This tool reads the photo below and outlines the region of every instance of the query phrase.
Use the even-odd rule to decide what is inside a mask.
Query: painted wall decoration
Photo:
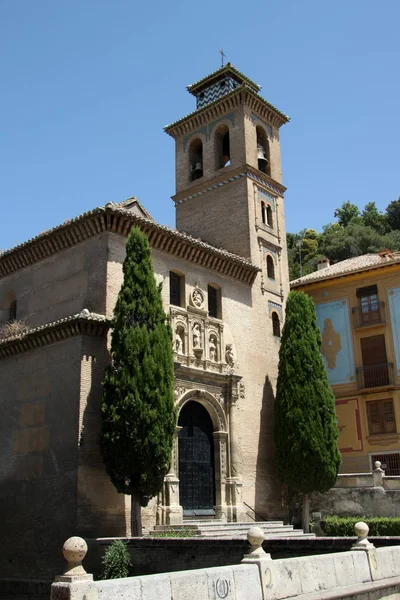
[[[388,291],[388,301],[390,313],[390,317],[392,328],[393,339],[395,351],[396,365],[396,374],[400,376],[400,288],[393,288]]]
[[[338,446],[342,454],[363,451],[363,447],[361,427],[359,403],[358,398],[354,398],[350,399],[336,400],[336,410],[339,432]]]
[[[321,349],[325,364],[327,369],[328,379],[331,385],[337,384],[352,383],[355,379],[355,372],[351,331],[349,319],[349,309],[347,300],[340,300],[338,301],[316,305],[317,322],[321,332],[322,338],[322,344]]]

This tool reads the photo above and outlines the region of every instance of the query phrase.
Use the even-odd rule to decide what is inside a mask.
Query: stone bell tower
[[[259,95],[260,87],[229,63],[186,89],[196,98],[196,110],[188,115],[166,127],[165,131],[176,140],[176,193],[173,198],[176,206],[176,225],[178,229],[209,243],[251,260],[256,265],[268,252],[274,262],[275,272],[278,267],[278,258],[285,240],[283,193],[280,152],[279,128],[290,119]]]
[[[221,405],[221,414],[226,415],[226,426],[214,422],[213,433],[217,459],[215,470],[216,494],[215,515],[230,520],[246,518],[245,504],[262,515],[280,515],[281,492],[275,469],[272,428],[273,418],[273,391],[277,380],[279,344],[285,303],[289,288],[284,212],[279,133],[280,127],[290,119],[258,94],[261,88],[229,63],[187,89],[196,98],[196,110],[166,127],[165,131],[176,141],[176,192],[174,196],[177,229],[232,254],[232,270],[216,282],[217,273],[206,262],[200,263],[197,272],[186,270],[186,285],[209,291],[210,283],[218,285],[221,311],[212,317],[205,306],[204,321],[195,306],[172,306],[173,324],[181,339],[188,330],[192,336],[193,355],[183,356],[182,350],[177,350],[176,359],[180,365],[177,376],[183,389],[198,387],[193,401],[207,406],[207,397],[202,393],[219,388],[224,391],[216,395],[215,405]],[[211,357],[213,338],[207,335],[204,339],[208,347],[204,367],[196,352],[203,357],[203,348],[195,349],[194,330],[190,323],[197,321],[202,332],[209,327],[220,328],[216,339],[224,341],[218,365]],[[238,260],[254,267],[254,279],[246,283],[233,280],[231,276]],[[178,401],[185,408],[186,397],[183,393]],[[182,319],[187,313],[189,326],[184,326]],[[185,488],[179,470],[180,490]]]

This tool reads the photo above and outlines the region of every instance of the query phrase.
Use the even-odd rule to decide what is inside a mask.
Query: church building
[[[186,519],[206,518],[233,521],[249,520],[255,513],[266,520],[284,516],[281,487],[274,468],[273,429],[273,401],[284,307],[289,289],[279,131],[290,119],[258,94],[261,88],[229,63],[186,89],[194,96],[195,110],[164,129],[175,141],[176,167],[176,230],[157,224],[136,198],[95,208],[0,255],[0,411],[0,505],[3,543],[8,549],[1,557],[2,576],[32,576],[45,573],[65,539],[72,535],[87,537],[125,536],[130,534],[130,499],[116,492],[105,471],[99,450],[100,406],[105,365],[109,362],[110,321],[121,284],[126,238],[133,227],[139,227],[149,238],[156,280],[161,283],[164,306],[171,319],[175,361],[175,395],[178,418],[172,463],[162,491],[143,511],[143,525],[177,524]],[[17,324],[12,336],[4,324],[14,320]],[[38,543],[44,552],[37,554]]]

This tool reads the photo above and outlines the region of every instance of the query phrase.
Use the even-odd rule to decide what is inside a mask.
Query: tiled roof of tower
[[[245,83],[249,86],[255,91],[261,90],[261,86],[260,86],[247,77],[233,66],[230,62],[225,65],[207,76],[196,82],[186,87],[190,93],[194,95],[204,87],[210,85],[213,80],[217,79],[223,75],[231,74],[234,78],[240,81],[240,83]]]
[[[364,271],[372,270],[383,266],[395,264],[400,264],[400,252],[388,253],[384,254],[378,253],[372,253],[359,256],[344,260],[330,266],[314,272],[292,281],[289,287],[294,288],[304,286],[309,284],[336,278]]]

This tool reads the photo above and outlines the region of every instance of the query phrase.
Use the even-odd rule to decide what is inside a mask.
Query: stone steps
[[[157,525],[149,533],[150,537],[154,531],[154,533],[160,532],[177,534],[181,531],[186,533],[190,531],[194,537],[202,537],[225,538],[230,537],[245,538],[250,527],[255,526],[260,527],[264,532],[267,537],[288,537],[292,538],[305,537],[315,537],[315,534],[305,534],[301,529],[294,529],[292,525],[286,525],[281,521],[242,522],[238,523],[227,523],[211,521],[190,521],[179,525],[167,526]]]

